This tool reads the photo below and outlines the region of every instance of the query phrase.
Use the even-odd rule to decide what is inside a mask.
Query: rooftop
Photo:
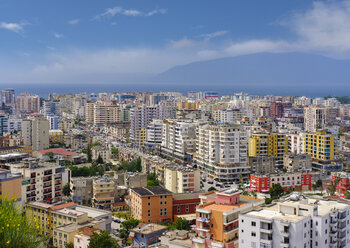
[[[247,203],[239,203],[234,205],[230,205],[216,204],[215,203],[207,205],[202,208],[204,210],[213,210],[221,212],[229,212],[236,209],[243,207],[247,205]]]
[[[144,234],[148,234],[161,230],[166,230],[167,228],[167,226],[159,225],[160,224],[155,224],[151,223],[153,224],[141,224],[135,228],[131,230],[131,232],[135,232]]]
[[[56,212],[59,212],[57,213],[73,216],[81,216],[85,214],[84,212],[77,211],[72,209],[64,208],[62,209],[56,210]]]
[[[160,186],[150,186],[148,187],[140,187],[132,188],[133,191],[141,196],[145,196],[162,195],[168,195],[173,193],[164,188]]]
[[[38,152],[44,155],[49,152],[52,152],[54,154],[66,156],[71,156],[76,154],[75,152],[71,152],[66,150],[67,149],[61,148],[53,148],[51,149],[39,150]]]

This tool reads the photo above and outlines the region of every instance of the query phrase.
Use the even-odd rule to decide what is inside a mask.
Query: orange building
[[[7,197],[9,199],[13,198],[17,199],[17,202],[20,202],[22,200],[21,197],[22,177],[21,173],[11,173],[11,171],[7,170],[0,169],[0,195],[3,199],[3,197]]]
[[[172,193],[164,188],[160,186],[151,186],[149,187],[137,187],[131,189],[131,214],[133,218],[140,220],[145,223],[155,223],[171,221],[173,215],[172,211],[173,205]]]

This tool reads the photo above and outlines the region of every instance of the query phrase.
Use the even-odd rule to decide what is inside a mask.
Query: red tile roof
[[[45,154],[49,152],[52,152],[54,154],[67,156],[71,156],[76,154],[75,152],[71,152],[66,150],[67,149],[61,148],[54,148],[50,149],[42,150],[37,151],[44,155]]]
[[[66,203],[54,206],[51,207],[51,210],[57,210],[69,207],[71,207],[77,205],[73,202],[70,202]]]

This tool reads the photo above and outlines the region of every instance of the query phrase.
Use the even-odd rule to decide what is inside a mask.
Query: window
[[[177,213],[180,213],[181,211],[181,207],[179,206],[177,206]]]
[[[186,205],[186,212],[189,212],[189,207],[190,206]]]
[[[256,237],[256,232],[251,232],[251,236],[254,237]]]
[[[244,219],[242,219],[241,221],[243,224],[244,220]]]
[[[148,200],[150,200],[150,197],[148,197]]]
[[[148,202],[148,206],[151,206],[151,204],[152,203]]]
[[[251,226],[256,226],[256,222],[252,221],[251,224]]]

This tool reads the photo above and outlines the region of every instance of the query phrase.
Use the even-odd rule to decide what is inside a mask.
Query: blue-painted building
[[[159,241],[160,236],[167,230],[167,227],[162,225],[156,224],[150,223],[152,224],[141,224],[137,227],[131,230],[130,231],[130,239],[131,237],[133,243],[133,247],[148,247],[153,244],[158,243]]]

